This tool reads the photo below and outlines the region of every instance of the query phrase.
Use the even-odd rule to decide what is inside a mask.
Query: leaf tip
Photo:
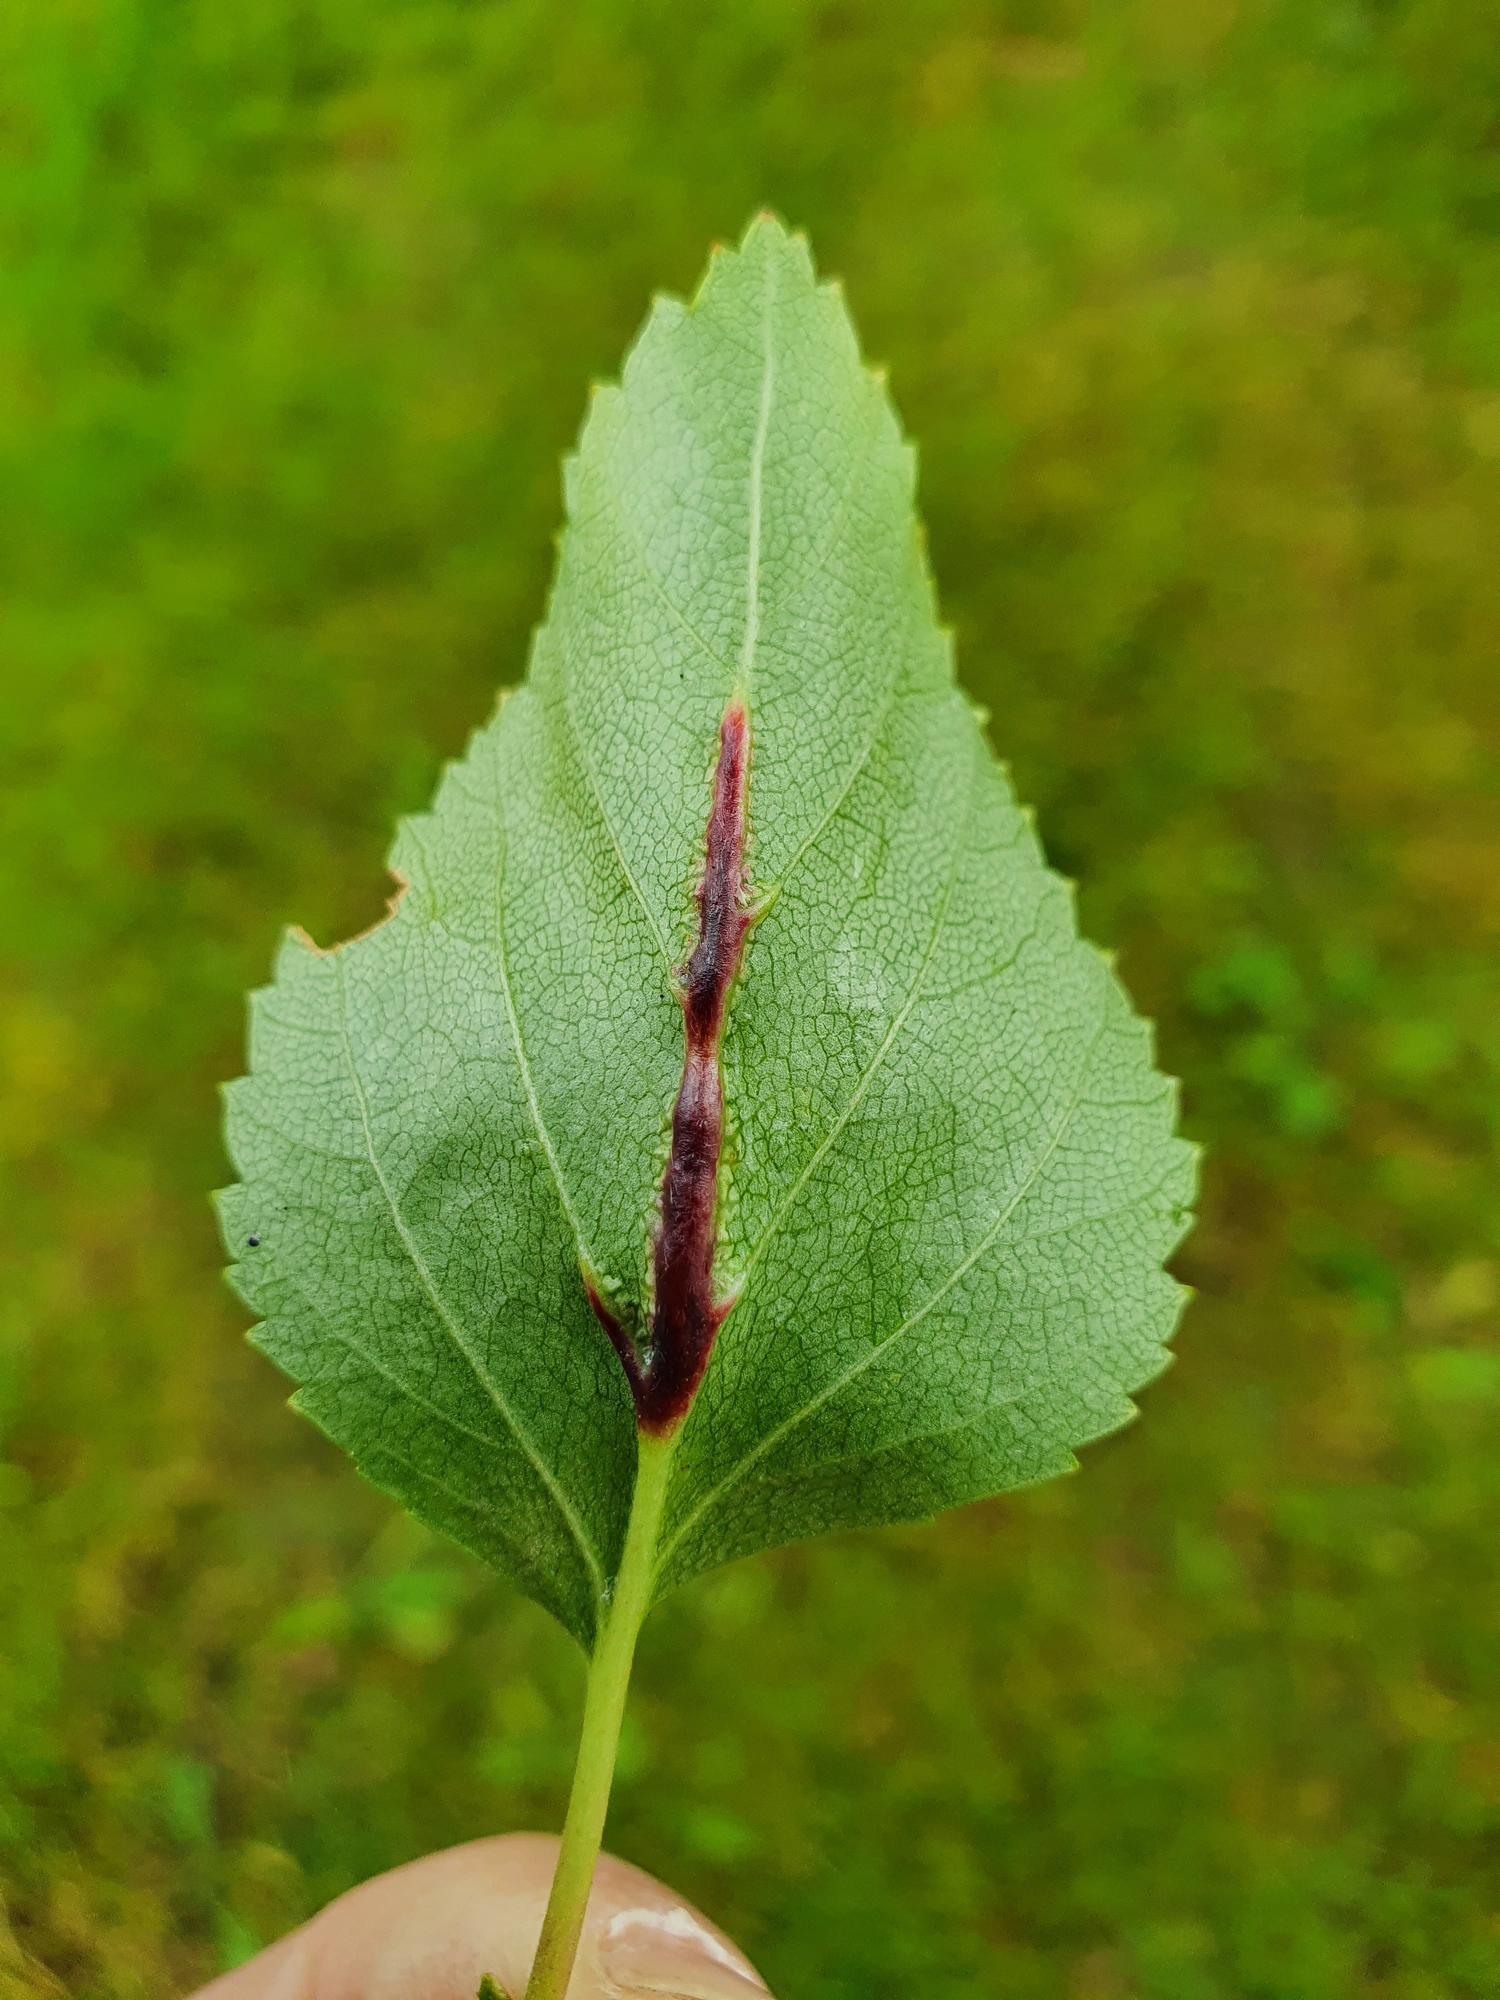
[[[741,252],[751,250],[758,241],[765,241],[773,254],[793,257],[805,267],[804,276],[808,283],[818,284],[816,266],[809,239],[805,231],[792,228],[776,210],[764,205],[751,219],[742,236],[739,248]],[[836,278],[822,281],[827,288],[842,294],[842,288]]]

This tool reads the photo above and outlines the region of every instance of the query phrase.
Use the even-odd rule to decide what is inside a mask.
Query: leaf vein
[[[508,853],[508,833],[497,774],[493,799],[493,806],[501,847],[496,873],[494,921],[495,927],[495,954],[501,994],[520,1080],[534,1131],[545,1155],[563,1213],[581,1260],[592,1269],[593,1260],[586,1246],[584,1231],[570,1197],[558,1155],[542,1114],[515,1004],[508,962],[507,936],[504,909],[504,871]]]
[[[746,1262],[740,1281],[745,1283],[778,1232],[793,1204],[854,1114],[915,1007],[924,980],[934,958],[974,816],[976,800],[975,759],[963,813],[959,817],[943,889],[923,954],[904,1000],[854,1088],[844,1108],[776,1208]]]
[[[497,1440],[457,1418],[416,1389],[332,1320],[301,1283],[284,1273],[277,1273],[282,1282],[288,1284],[318,1321],[331,1341],[344,1349],[390,1384],[402,1397],[426,1411],[446,1428],[471,1439],[491,1451],[497,1448]],[[309,1377],[302,1386],[317,1387],[319,1378]]]
[[[762,306],[763,365],[757,420],[749,467],[746,614],[739,665],[747,696],[750,691],[759,632],[760,612],[759,600],[763,501],[763,474],[775,385],[774,314],[776,300],[775,261],[767,258]]]
[[[441,1295],[381,1165],[375,1144],[368,1099],[357,1065],[348,1028],[346,977],[342,961],[335,960],[338,982],[342,1046],[364,1136],[366,1156],[389,1211],[397,1235],[433,1311],[476,1380],[489,1395],[527,1457],[577,1545],[597,1592],[603,1592],[604,1580],[601,1562],[565,1490],[496,1384],[491,1380],[469,1349],[457,1323]]]
[[[924,1320],[994,1244],[999,1233],[1049,1163],[1083,1100],[1084,1084],[1096,1050],[1108,1024],[1102,1019],[1083,1057],[1074,1091],[1050,1138],[1015,1193],[973,1250],[962,1260],[913,1315],[844,1370],[798,1410],[775,1427],[737,1461],[695,1507],[659,1553],[656,1568],[659,1573],[676,1547],[753,1465],[865,1371]]]

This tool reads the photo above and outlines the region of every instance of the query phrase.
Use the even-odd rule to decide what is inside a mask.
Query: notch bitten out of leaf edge
[[[659,299],[616,387],[598,390],[566,480],[569,520],[529,675],[445,777],[431,813],[402,827],[392,865],[407,886],[384,925],[329,953],[293,937],[252,1013],[252,1074],[229,1087],[228,1142],[242,1181],[220,1198],[239,1291],[262,1319],[253,1337],[301,1385],[295,1401],[411,1510],[511,1575],[591,1646],[623,1552],[635,1471],[634,1425],[678,1435],[652,1588],[743,1552],[831,1527],[916,1517],[1067,1468],[1076,1446],[1129,1418],[1129,1395],[1161,1367],[1181,1296],[1160,1267],[1186,1226],[1195,1162],[1174,1131],[1175,1098],[1104,959],[1077,939],[1067,890],[1049,871],[954,679],[915,528],[911,454],[834,288],[816,282],[804,243],[763,217],[711,269],[692,305]]]

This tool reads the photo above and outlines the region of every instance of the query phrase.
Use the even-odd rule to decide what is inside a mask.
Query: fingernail
[[[681,1907],[664,1911],[642,1907],[617,1911],[598,1940],[600,1967],[611,1981],[627,1992],[666,1996],[674,2000],[766,2000],[767,1989],[749,1964]]]

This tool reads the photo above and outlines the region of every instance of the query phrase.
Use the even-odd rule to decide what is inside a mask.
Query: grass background
[[[1500,1626],[1494,1580],[1500,1401],[1496,946],[1500,920],[1500,18],[1481,0],[514,0],[12,0],[0,14],[0,849],[6,858],[0,999],[0,1877],[0,1995],[162,1996],[236,1961],[369,1872],[485,1830],[558,1823],[575,1734],[581,1664],[545,1617],[399,1517],[293,1416],[223,1289],[205,1190],[223,1178],[214,1084],[240,1067],[241,1001],[289,919],[329,942],[380,913],[387,837],[521,664],[549,570],[560,454],[658,286],[691,287],[709,246],[767,200],[814,235],[920,443],[933,558],[963,667],[1096,939],[1116,947],[1209,1152],[1203,1222],[1179,1265],[1200,1293],[1141,1424],[1088,1454],[1081,1477],[912,1530],[849,1537],[741,1565],[681,1594],[647,1627],[609,1842],[689,1892],[742,1939],[785,2000],[1438,2000],[1500,1991]]]

